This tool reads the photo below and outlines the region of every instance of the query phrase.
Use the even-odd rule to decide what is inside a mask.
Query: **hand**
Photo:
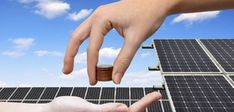
[[[152,92],[144,97],[140,100],[132,105],[128,108],[125,104],[119,103],[108,103],[100,105],[90,103],[83,99],[78,97],[71,97],[69,96],[59,97],[54,100],[50,103],[47,104],[45,110],[46,108],[45,112],[143,112],[146,107],[147,107],[154,102],[160,99],[161,95],[160,93],[156,92]]]
[[[86,20],[77,28],[73,34],[67,47],[66,56],[65,54],[63,73],[67,74],[71,73],[73,69],[74,58],[78,51],[79,47],[86,38],[90,37],[90,39],[87,54],[87,62],[88,60],[87,66],[90,83],[91,85],[95,85],[97,83],[96,78],[96,66],[98,62],[98,54],[104,39],[104,36],[113,28],[117,30],[119,34],[123,37],[125,41],[120,52],[115,61],[112,76],[113,81],[118,84],[119,84],[123,76],[135,54],[137,50],[144,40],[145,40],[158,29],[167,15],[169,14],[172,1],[162,0],[124,0],[118,2],[106,5],[100,7]]]

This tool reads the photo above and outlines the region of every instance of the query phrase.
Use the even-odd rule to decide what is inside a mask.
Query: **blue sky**
[[[65,77],[62,73],[63,57],[67,43],[73,30],[93,12],[98,6],[117,1],[115,0],[94,0],[90,1],[84,0],[2,0],[0,6],[0,58],[0,63],[1,67],[0,72],[0,86],[88,86],[88,81],[86,71],[86,48],[88,43],[86,40],[80,48],[79,53],[76,59],[76,63],[74,71],[71,75]],[[150,44],[154,38],[233,38],[234,32],[233,26],[234,10],[228,10],[224,11],[217,11],[200,13],[186,14],[180,14],[169,16],[165,21],[159,30],[143,43],[146,44]],[[120,86],[151,86],[155,84],[161,84],[162,80],[159,72],[148,72],[146,67],[155,65],[157,63],[155,53],[153,50],[145,50],[139,49],[132,62]],[[102,48],[100,52],[100,63],[111,64],[116,56],[123,43],[123,38],[121,38],[115,30],[112,30],[106,37]],[[98,83],[98,86],[116,86],[111,82],[106,83]]]

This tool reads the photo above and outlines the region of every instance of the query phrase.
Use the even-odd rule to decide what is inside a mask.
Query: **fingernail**
[[[121,75],[123,74],[117,73],[116,73],[114,77],[114,81],[116,84],[120,84],[121,80]]]
[[[120,105],[119,108],[118,106],[116,111],[119,112],[126,112],[126,107],[124,105]]]

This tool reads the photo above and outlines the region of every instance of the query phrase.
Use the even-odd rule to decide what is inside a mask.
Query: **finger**
[[[72,35],[70,40],[68,44],[65,56],[64,61],[63,73],[66,74],[68,74],[72,72],[74,64],[74,59],[78,51],[79,47],[82,43],[83,41],[89,37],[90,31],[91,28],[89,27],[91,26],[90,23],[90,18],[89,18],[86,20],[76,29]]]
[[[98,20],[100,21],[95,21],[92,25],[92,29],[90,36],[90,40],[87,53],[87,63],[89,79],[91,85],[95,85],[97,83],[96,78],[96,68],[98,61],[98,54],[104,39],[104,37],[111,29],[111,25],[109,21],[105,20]]]
[[[161,94],[158,92],[151,92],[153,93],[149,93],[149,94],[145,96],[137,102],[130,106],[129,108],[130,112],[142,112],[149,106],[153,103],[160,99],[161,98]]]
[[[114,63],[113,73],[112,74],[112,78],[114,82],[114,83],[118,84],[120,83],[123,76],[131,62],[137,50],[142,42],[141,40],[137,40],[137,35],[136,37],[133,33],[132,35],[128,34],[126,38],[123,46],[118,56],[117,57],[117,58]]]
[[[128,108],[125,104],[119,103],[107,103],[105,104],[99,105],[98,108],[99,111],[97,112],[128,112]]]

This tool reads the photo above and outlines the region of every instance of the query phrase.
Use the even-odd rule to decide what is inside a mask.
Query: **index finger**
[[[149,94],[145,96],[137,102],[130,106],[129,108],[130,112],[142,112],[149,106],[153,103],[157,101],[161,98],[161,94],[158,92],[151,92],[153,93],[149,93]]]
[[[82,23],[74,32],[72,35],[67,47],[66,52],[64,59],[64,63],[63,72],[64,74],[68,74],[72,72],[74,64],[74,59],[78,51],[79,47],[82,43],[83,41],[89,37],[91,29],[90,21],[90,17]]]

